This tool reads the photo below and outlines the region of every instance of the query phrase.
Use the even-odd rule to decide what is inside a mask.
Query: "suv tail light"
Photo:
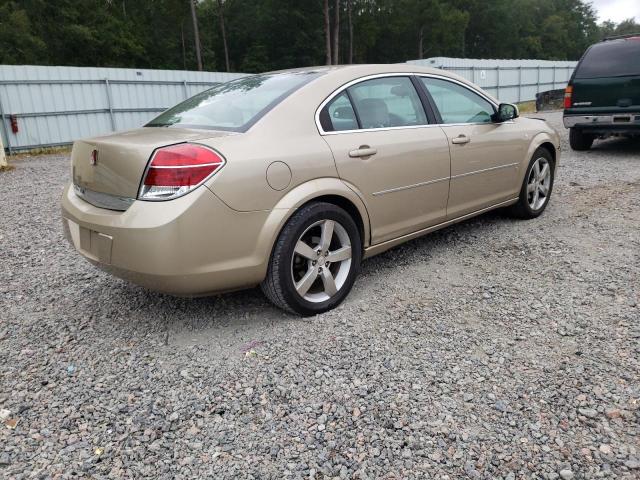
[[[160,201],[174,199],[189,193],[222,168],[225,162],[223,157],[211,149],[204,146],[184,143],[156,149],[152,155],[143,178],[138,198],[142,200]]]
[[[564,108],[567,109],[571,108],[572,104],[572,99],[573,87],[572,85],[568,85],[565,90],[564,99]]]

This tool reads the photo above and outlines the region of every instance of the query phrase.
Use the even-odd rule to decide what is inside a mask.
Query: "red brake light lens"
[[[224,165],[225,161],[220,155],[211,149],[201,145],[189,144],[185,143],[157,149],[152,156],[143,179],[138,199],[156,201],[173,199],[189,193],[217,171]]]
[[[564,108],[567,109],[571,108],[572,104],[572,100],[573,86],[569,85],[570,86],[567,86],[565,90],[564,101]]]

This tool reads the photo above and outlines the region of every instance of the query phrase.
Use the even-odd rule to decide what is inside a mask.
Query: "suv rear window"
[[[633,38],[607,41],[593,45],[586,53],[578,66],[575,77],[580,79],[622,76],[640,75],[640,37],[631,37]]]
[[[242,132],[246,131],[270,110],[296,90],[323,73],[315,71],[252,75],[221,84],[198,94],[164,112],[146,125],[148,127],[165,127],[174,126],[188,128],[198,128]]]

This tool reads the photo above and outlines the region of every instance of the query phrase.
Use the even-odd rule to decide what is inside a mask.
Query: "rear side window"
[[[194,96],[189,99],[166,111],[145,126],[149,127],[165,127],[174,126],[244,132],[270,110],[297,89],[321,75],[321,72],[303,72],[254,75],[221,84]]]
[[[420,99],[409,77],[393,76],[395,77],[379,78],[363,81],[350,87],[330,101],[323,109],[320,114],[320,123],[325,131],[346,131],[353,130],[426,125],[428,121]]]
[[[640,36],[626,39],[607,41],[593,45],[587,52],[577,68],[575,78],[583,79],[621,76],[640,75]]]
[[[409,77],[388,77],[364,81],[352,86],[348,90],[353,102],[363,129],[424,125],[428,123],[425,112],[419,97]]]
[[[337,131],[354,130],[358,129],[358,124],[354,110],[347,94],[343,92],[331,101],[326,108],[328,115],[328,129],[326,124],[322,126],[328,131]]]

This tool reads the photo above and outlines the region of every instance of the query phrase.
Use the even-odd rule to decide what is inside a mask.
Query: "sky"
[[[635,17],[636,21],[640,21],[640,0],[591,0],[598,14],[598,21],[602,22],[606,20],[611,20],[618,23],[628,18]]]

